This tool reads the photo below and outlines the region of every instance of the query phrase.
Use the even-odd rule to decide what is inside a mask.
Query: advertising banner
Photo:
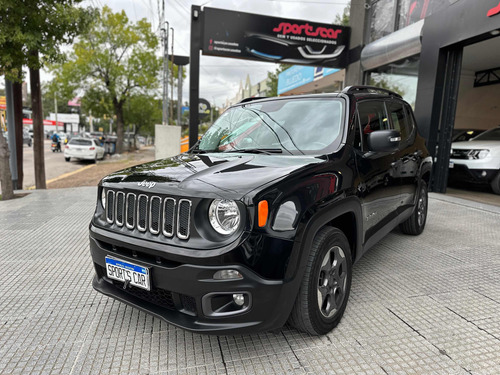
[[[213,8],[204,7],[203,55],[211,55],[283,63],[340,68],[344,68],[347,63],[348,44],[350,28],[346,27],[300,20],[279,18]]]
[[[339,71],[339,69],[325,68],[320,67],[300,66],[296,65],[289,68],[282,72],[278,76],[278,84],[277,91],[278,95],[282,94],[289,91],[307,84],[316,80],[334,73]]]

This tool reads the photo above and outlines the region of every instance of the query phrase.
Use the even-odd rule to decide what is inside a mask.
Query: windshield
[[[343,111],[343,100],[334,98],[315,98],[313,99],[288,99],[250,103],[235,107],[228,110],[214,123],[202,138],[199,146],[199,150],[210,152],[252,151],[281,152],[292,154],[317,154],[329,147],[335,141],[340,140],[341,134]]]
[[[473,140],[488,141],[500,141],[500,127],[499,127],[487,131],[474,138]]]

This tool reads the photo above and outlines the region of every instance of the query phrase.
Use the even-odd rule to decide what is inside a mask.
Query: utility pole
[[[16,137],[15,127],[13,93],[13,84],[11,80],[5,79],[6,102],[7,108],[7,119],[8,139],[8,143],[10,151],[9,165],[11,173],[13,190],[18,189],[17,182],[18,178],[17,173],[18,173],[17,164]]]
[[[173,122],[173,99],[174,79],[174,30],[171,26],[170,29],[172,33],[172,37],[171,56],[171,96],[172,104],[170,108],[170,117]]]
[[[54,96],[54,100],[55,116],[56,132],[57,134],[58,130],[58,121],[57,117],[58,115],[57,98],[57,92],[55,92]]]
[[[166,28],[162,29],[163,33],[164,48],[163,65],[163,114],[162,118],[163,122],[163,125],[168,125],[168,104],[169,106],[168,99],[168,50],[169,28],[169,23],[165,22],[167,26]]]
[[[182,105],[182,79],[183,79],[182,75],[183,71],[183,67],[182,65],[178,65],[178,99],[177,104],[178,108],[177,115],[177,126],[181,126]]]

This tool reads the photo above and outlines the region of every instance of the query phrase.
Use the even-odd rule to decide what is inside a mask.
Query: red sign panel
[[[488,11],[487,16],[490,17],[494,16],[500,13],[500,3],[495,7],[493,8]]]

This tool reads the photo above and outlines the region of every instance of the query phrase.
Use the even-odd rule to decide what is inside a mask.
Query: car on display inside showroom
[[[104,159],[105,153],[104,149],[97,140],[91,138],[73,137],[69,141],[65,146],[64,153],[65,160],[69,162],[73,159],[87,160],[91,160],[95,162],[99,159],[101,160]]]
[[[450,182],[468,182],[484,184],[490,184],[494,193],[500,194],[500,126],[484,132],[468,141],[452,143],[449,168],[449,178]]]
[[[315,335],[327,333],[339,323],[349,299],[353,263],[398,225],[404,234],[419,235],[425,228],[428,204],[427,189],[432,163],[423,138],[419,135],[411,107],[394,92],[366,86],[352,86],[338,93],[244,100],[225,111],[194,147],[181,155],[125,169],[104,177],[99,184],[96,208],[90,224],[90,249],[96,273],[92,284],[96,290],[163,319],[172,324],[193,331],[216,334],[228,334],[279,329],[288,321],[298,329]]]

